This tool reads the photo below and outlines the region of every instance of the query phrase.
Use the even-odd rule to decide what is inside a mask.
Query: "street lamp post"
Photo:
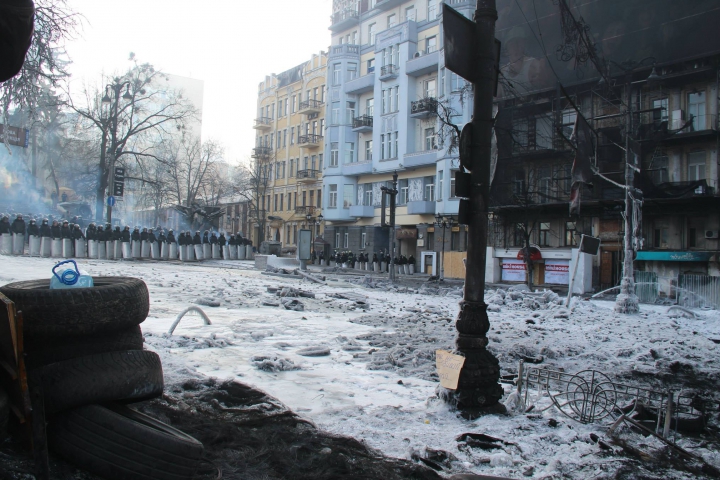
[[[445,278],[444,271],[444,261],[445,239],[445,232],[446,228],[451,228],[453,223],[453,217],[444,217],[438,213],[435,217],[435,224],[438,228],[442,228],[443,232],[442,237],[442,251],[440,261],[440,280],[443,280]]]
[[[108,150],[110,156],[110,160],[106,175],[107,183],[107,197],[112,195],[113,178],[117,153],[118,104],[121,98],[128,101],[134,97],[129,93],[130,81],[125,81],[121,82],[119,78],[115,78],[113,83],[106,86],[105,93],[101,101],[103,105],[110,106],[109,118],[110,124],[110,146]],[[107,223],[112,223],[112,207],[108,203],[107,208]],[[121,97],[120,93],[124,87],[127,90]],[[96,215],[101,221],[101,215],[96,213]],[[109,95],[112,91],[112,97]]]

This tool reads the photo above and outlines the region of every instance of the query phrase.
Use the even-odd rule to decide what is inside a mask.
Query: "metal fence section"
[[[676,290],[676,300],[678,305],[693,308],[705,308],[718,309],[720,305],[720,277],[715,276],[697,275],[678,275]]]
[[[659,286],[657,273],[653,272],[639,271],[634,271],[636,290],[636,294],[641,303],[655,303],[659,297]]]

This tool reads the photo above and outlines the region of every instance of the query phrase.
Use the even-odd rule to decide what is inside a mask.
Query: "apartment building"
[[[256,208],[249,209],[253,230],[250,234],[256,246],[263,240],[279,241],[286,247],[296,246],[299,229],[308,228],[312,230],[314,238],[322,235],[322,177],[324,158],[324,145],[327,54],[321,51],[309,60],[282,73],[269,75],[259,85],[257,105],[258,113],[254,123],[256,134],[256,146],[253,150],[252,157],[263,173],[256,193]]]
[[[330,27],[332,40],[328,58],[325,151],[326,161],[323,172],[323,205],[326,239],[334,249],[372,254],[388,252],[391,238],[395,245],[395,255],[414,256],[420,271],[435,274],[439,272],[438,256],[445,238],[445,252],[464,251],[467,237],[465,227],[455,226],[444,236],[435,233],[435,215],[457,215],[459,200],[454,196],[453,172],[458,169],[457,154],[450,151],[448,139],[441,133],[441,125],[436,114],[439,102],[454,112],[453,122],[462,125],[470,120],[472,100],[464,80],[444,68],[441,21],[441,0],[362,0],[358,1],[334,1]],[[395,231],[381,225],[381,187],[388,186],[395,171],[399,175]],[[453,0],[448,3],[468,17],[474,13],[475,2]]]
[[[584,67],[571,57],[564,61],[553,54],[545,56],[543,46],[562,46],[560,11],[549,2],[537,2],[537,12],[521,3],[498,1],[497,37],[503,42],[501,61],[502,83],[497,106],[498,161],[491,190],[491,247],[488,257],[489,281],[525,281],[526,272],[521,253],[527,234],[534,249],[534,284],[567,285],[580,234],[601,237],[601,254],[581,263],[583,291],[604,289],[618,285],[622,272],[623,252],[626,157],[634,170],[636,237],[635,267],[641,280],[660,287],[668,297],[676,294],[684,276],[719,276],[720,197],[718,193],[718,83],[720,79],[720,40],[713,30],[720,18],[717,6],[703,1],[681,6],[667,0],[624,3],[613,0],[606,3],[592,2],[574,11],[576,18],[585,18],[596,45],[597,60],[604,70],[602,77],[589,56]],[[592,184],[582,189],[579,215],[569,215],[572,163],[576,155],[571,140],[578,111],[587,119],[595,137]],[[526,22],[537,15],[542,19],[538,24]],[[538,41],[538,31],[542,31],[544,44]]]

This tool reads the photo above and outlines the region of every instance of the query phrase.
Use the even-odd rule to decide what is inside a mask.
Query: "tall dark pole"
[[[117,126],[118,104],[121,95],[119,95],[122,85],[115,84],[111,87],[114,92],[114,102],[112,108],[113,109],[112,116],[112,124],[110,150],[110,163],[108,171],[108,178],[107,195],[108,197],[112,195],[114,172],[116,158]],[[107,208],[107,223],[112,224],[112,207],[108,203]]]
[[[469,199],[468,242],[464,294],[456,324],[458,335],[456,339],[456,352],[466,358],[461,371],[457,390],[440,389],[440,394],[450,404],[456,406],[465,418],[473,418],[488,413],[503,413],[505,408],[499,401],[504,393],[502,386],[498,382],[500,374],[499,361],[486,348],[488,342],[487,333],[490,327],[486,305],[484,301],[489,189],[493,119],[492,112],[496,72],[495,43],[495,25],[497,13],[495,0],[478,0],[475,14],[474,100],[471,147],[471,177],[472,187]]]

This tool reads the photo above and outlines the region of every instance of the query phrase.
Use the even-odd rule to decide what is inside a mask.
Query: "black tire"
[[[161,396],[163,391],[163,374],[160,360],[156,352],[133,350],[132,351],[112,352],[86,356],[47,365],[29,372],[29,376],[40,380],[42,387],[46,414],[51,414],[72,408],[97,403],[116,401],[139,401]]]
[[[3,440],[7,435],[7,429],[9,418],[10,411],[9,404],[9,398],[7,394],[4,389],[0,385],[0,440]]]
[[[27,368],[31,370],[42,366],[75,358],[80,356],[93,355],[101,353],[143,349],[143,336],[140,326],[136,325],[120,332],[82,337],[56,338],[41,338],[31,339],[25,343],[25,363]]]
[[[204,449],[202,443],[190,436],[153,418],[121,405],[112,404],[107,406],[91,405],[71,410],[56,417],[48,426],[48,438],[50,449],[86,470],[110,480],[179,480],[192,479],[200,464]]]
[[[17,310],[23,312],[24,331],[27,338],[44,337],[59,337],[88,335],[117,332],[142,323],[147,317],[149,310],[149,293],[146,285],[142,280],[128,277],[93,277],[95,287],[71,289],[49,289],[50,280],[39,280],[16,282],[0,287],[0,291],[16,304]]]

